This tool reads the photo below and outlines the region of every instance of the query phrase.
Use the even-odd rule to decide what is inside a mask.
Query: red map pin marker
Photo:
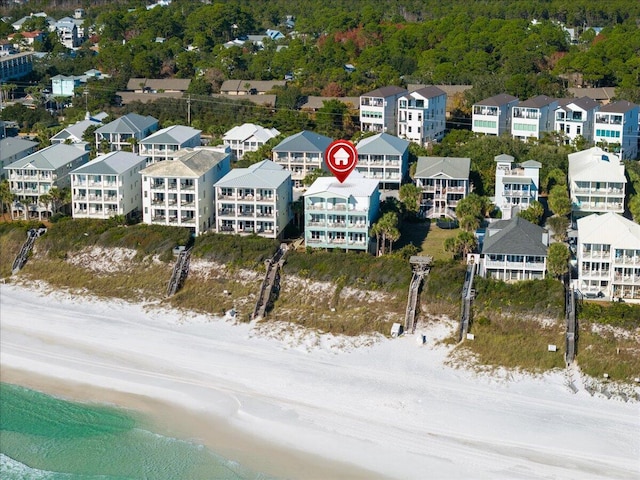
[[[329,145],[325,152],[325,161],[329,169],[338,180],[342,184],[356,166],[358,158],[357,152],[354,144],[347,140],[336,140]]]

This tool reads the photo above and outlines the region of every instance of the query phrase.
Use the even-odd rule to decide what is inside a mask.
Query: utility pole
[[[191,126],[191,96],[192,95],[188,94],[187,102],[188,110],[188,126]]]

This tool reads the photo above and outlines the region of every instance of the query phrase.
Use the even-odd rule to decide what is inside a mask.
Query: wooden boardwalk
[[[263,318],[266,314],[267,309],[271,302],[273,293],[275,288],[279,287],[280,274],[281,268],[284,263],[287,250],[287,245],[283,243],[279,248],[272,258],[266,261],[266,272],[263,280],[254,311],[251,318],[256,319]]]

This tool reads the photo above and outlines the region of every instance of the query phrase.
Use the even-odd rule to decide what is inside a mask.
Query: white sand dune
[[[385,339],[355,348],[332,337],[286,335],[270,338],[255,326],[166,310],[146,309],[141,305],[34,292],[13,284],[0,286],[0,360],[4,379],[29,384],[28,378],[49,378],[47,389],[60,391],[60,385],[75,385],[73,396],[85,399],[105,398],[89,394],[90,390],[112,392],[125,403],[128,394],[171,405],[163,412],[169,424],[237,461],[264,472],[292,478],[457,478],[640,479],[640,404],[591,395],[581,388],[574,394],[567,386],[564,371],[535,378],[527,375],[480,375],[444,365],[450,348],[436,343],[453,327],[447,321],[428,327],[426,345],[418,345],[412,337]],[[212,434],[212,430],[228,432],[223,440]]]

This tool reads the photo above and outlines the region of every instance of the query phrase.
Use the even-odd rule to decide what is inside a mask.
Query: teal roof
[[[64,144],[55,144],[33,153],[5,167],[5,169],[10,169],[23,168],[28,165],[38,170],[57,170],[68,163],[75,161],[82,157],[88,158],[88,153],[82,150],[77,147]]]
[[[215,187],[238,188],[277,188],[291,177],[291,173],[278,164],[269,160],[264,160],[245,168],[237,168],[232,170],[215,184]]]
[[[146,164],[146,158],[129,152],[121,151],[115,151],[97,157],[93,160],[71,172],[75,174],[80,173],[94,175],[115,175],[120,174],[139,164]]]
[[[305,130],[286,138],[275,147],[272,150],[276,152],[282,151],[289,152],[320,152],[324,153],[328,146],[333,141],[331,138]]]
[[[390,155],[397,154],[402,156],[408,149],[410,142],[387,133],[381,133],[362,139],[357,143],[356,148],[358,154],[385,154]]]

